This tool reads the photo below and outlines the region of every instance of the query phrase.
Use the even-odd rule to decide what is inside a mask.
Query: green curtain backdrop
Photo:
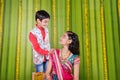
[[[32,80],[32,73],[34,70],[34,66],[32,60],[32,49],[29,41],[28,38],[29,31],[34,27],[35,23],[35,12],[38,10],[43,9],[47,11],[51,16],[51,18],[48,26],[50,35],[50,39],[51,47],[54,48],[58,48],[62,47],[58,44],[60,36],[65,32],[65,31],[70,30],[78,34],[80,42],[80,80],[119,80],[120,78],[119,73],[120,75],[120,58],[119,60],[120,54],[120,0],[0,0],[0,80]]]

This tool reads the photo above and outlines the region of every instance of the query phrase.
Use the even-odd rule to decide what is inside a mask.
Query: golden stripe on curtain
[[[67,30],[70,30],[70,0],[67,0]]]
[[[53,19],[53,38],[54,42],[52,43],[54,43],[54,47],[56,47],[56,1],[54,0],[52,0],[52,7]]]
[[[103,59],[104,63],[104,79],[107,80],[108,80],[108,75],[107,66],[107,62],[106,53],[106,49],[105,36],[105,29],[103,28],[105,28],[104,24],[105,26],[104,19],[104,9],[103,0],[101,0],[101,2],[100,6],[101,4],[100,8],[101,12],[100,10],[101,14],[101,23],[102,27],[101,25],[102,29],[102,37],[103,51],[103,57],[104,61]]]
[[[34,7],[35,5],[34,9],[35,13],[38,9],[38,4],[37,6],[38,0],[35,0],[35,4]]]
[[[90,78],[90,60],[89,47],[89,41],[88,28],[88,0],[85,0],[84,5],[85,8],[84,9],[85,13],[84,11],[85,21],[85,28],[86,38],[85,42],[86,40],[85,44],[86,42],[85,47],[86,45],[86,57],[87,61],[86,59],[87,63],[87,80],[91,79]]]
[[[17,42],[17,52],[16,65],[16,80],[19,80],[19,76],[20,68],[20,37],[21,39],[20,35],[21,29],[21,25],[22,11],[22,0],[19,0],[19,5],[18,18],[18,31],[17,35],[18,33]]]
[[[118,9],[119,19],[120,17],[120,0],[118,0]]]
[[[2,19],[3,15],[4,5],[4,0],[0,0],[2,1],[0,3],[1,3],[1,7],[0,16],[0,50],[1,52],[1,48],[2,44],[1,46],[2,42],[2,26],[3,24],[2,23],[3,19],[2,21],[3,17]],[[0,55],[1,55],[1,54],[0,53]]]

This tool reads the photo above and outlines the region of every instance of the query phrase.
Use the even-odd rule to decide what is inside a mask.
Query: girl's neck
[[[71,53],[68,48],[69,47],[64,47],[61,49],[61,53],[60,56],[63,63],[65,60],[67,60],[67,59],[70,55]]]
[[[62,53],[66,53],[66,54],[70,53],[69,49],[67,48],[69,47],[63,47],[61,50]]]

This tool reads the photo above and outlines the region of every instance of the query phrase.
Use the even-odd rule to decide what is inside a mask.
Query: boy
[[[46,26],[47,26],[50,18],[50,15],[44,10],[39,10],[41,11],[37,11],[35,16],[36,24],[34,29],[30,31],[29,35],[29,39],[32,45],[33,51],[33,61],[35,65],[36,71],[37,72],[44,72],[46,71],[46,67],[48,60],[48,53],[50,49],[49,36],[48,30]]]

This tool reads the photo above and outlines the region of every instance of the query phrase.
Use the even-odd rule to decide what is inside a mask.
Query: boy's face
[[[48,25],[49,19],[50,18],[46,18],[41,21],[38,19],[37,20],[37,25],[42,27],[46,27]]]

